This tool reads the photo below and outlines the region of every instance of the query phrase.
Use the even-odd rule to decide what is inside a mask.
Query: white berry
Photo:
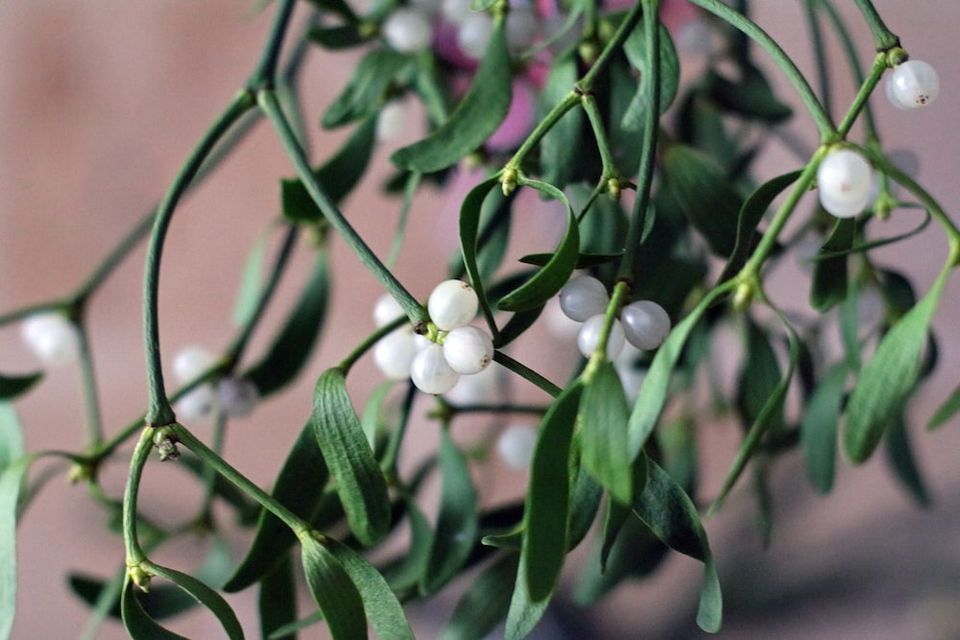
[[[451,368],[444,356],[442,347],[437,344],[432,344],[416,355],[411,366],[410,373],[411,379],[417,388],[426,393],[437,395],[445,393],[454,387],[460,377],[458,373]]]
[[[201,385],[184,395],[176,402],[175,409],[178,416],[187,420],[198,420],[207,416],[217,407],[217,398],[211,385]]]
[[[380,328],[394,321],[404,315],[403,309],[397,301],[389,294],[383,294],[375,304],[373,312],[373,317],[376,327]]]
[[[525,469],[530,465],[536,445],[538,434],[536,429],[529,425],[511,425],[502,432],[497,441],[497,453],[506,466],[519,470]]]
[[[401,8],[393,11],[383,24],[382,31],[384,37],[389,46],[401,53],[411,53],[426,49],[432,42],[432,27],[427,17],[420,11],[413,9]]]
[[[939,79],[937,71],[928,63],[918,60],[909,60],[895,67],[888,77],[886,83],[886,94],[891,103],[896,107],[902,110],[914,110],[932,103],[939,94]]]
[[[217,382],[217,400],[225,414],[231,417],[245,417],[252,413],[258,400],[259,395],[256,388],[251,381],[242,378],[230,377],[225,377]]]
[[[431,293],[428,300],[428,312],[432,321],[440,330],[447,331],[466,325],[476,316],[479,305],[479,301],[476,293],[470,285],[460,280],[447,280],[437,285]]]
[[[570,280],[561,290],[559,296],[561,308],[566,316],[578,322],[583,322],[595,315],[603,314],[609,302],[609,297],[605,286],[598,280],[590,276],[579,276]]]
[[[464,54],[471,58],[478,60],[482,58],[493,31],[493,24],[491,18],[485,14],[478,14],[472,13],[464,18],[460,23],[457,34],[457,44]]]
[[[636,364],[638,358],[642,353],[639,349],[627,342],[622,353],[614,360],[614,365],[621,381],[625,396],[629,404],[633,404],[637,397],[640,388],[646,376],[646,370],[637,367]]]
[[[510,9],[506,19],[505,32],[508,47],[510,51],[516,53],[529,48],[533,43],[537,35],[538,29],[540,23],[539,19],[530,7],[517,7]]]
[[[489,403],[503,400],[506,390],[507,379],[502,375],[503,369],[499,367],[488,367],[476,374],[462,376],[455,386],[443,396],[454,405],[465,405]]]
[[[817,174],[817,179],[820,202],[825,210],[838,217],[852,217],[864,210],[869,205],[873,183],[873,171],[870,165],[862,155],[850,149],[839,149],[829,153],[820,164]]]
[[[452,24],[459,25],[472,14],[471,6],[473,0],[443,0],[441,8],[443,18]]]
[[[217,359],[212,353],[200,346],[193,345],[182,348],[175,356],[173,362],[173,372],[177,381],[181,383],[189,383],[205,373],[216,365]]]
[[[548,333],[555,338],[566,342],[575,340],[580,328],[580,323],[569,318],[561,309],[558,298],[552,298],[547,304],[542,315]]]
[[[639,349],[650,350],[658,348],[665,340],[671,329],[671,322],[668,314],[660,305],[653,301],[645,300],[632,303],[623,308],[621,315],[626,341]]]
[[[410,375],[411,365],[418,351],[417,344],[414,334],[407,328],[401,328],[389,334],[376,343],[373,353],[374,362],[383,375],[390,380],[406,380]]]
[[[59,367],[77,361],[80,349],[80,337],[76,326],[60,313],[50,312],[32,315],[25,319],[21,327],[21,336],[24,342],[44,365],[51,367]]]
[[[399,99],[395,99],[389,101],[382,107],[378,116],[376,132],[376,137],[379,142],[384,143],[395,139],[401,136],[407,128],[407,109],[405,103]]]
[[[444,340],[443,349],[444,355],[451,368],[458,373],[467,375],[479,373],[489,365],[493,357],[494,349],[491,337],[485,331],[473,326],[465,326],[454,329],[448,333]]]
[[[602,327],[605,319],[604,315],[595,315],[587,320],[582,326],[577,339],[578,348],[583,355],[589,358],[597,348]],[[618,356],[624,347],[625,341],[624,331],[619,320],[614,319],[607,340],[606,359],[612,361]]]

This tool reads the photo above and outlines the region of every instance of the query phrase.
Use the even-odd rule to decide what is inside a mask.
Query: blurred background
[[[71,291],[166,188],[191,146],[245,79],[257,56],[271,16],[235,0],[129,2],[124,0],[8,0],[0,4],[0,313]],[[960,429],[957,420],[931,435],[921,427],[960,379],[960,279],[951,280],[935,322],[941,349],[940,368],[911,404],[910,415],[915,447],[935,501],[920,511],[888,473],[883,454],[857,470],[842,463],[835,491],[824,499],[810,489],[797,453],[772,469],[776,518],[772,544],[764,550],[750,493],[742,484],[721,513],[706,522],[728,603],[723,638],[796,638],[947,639],[960,637]],[[278,178],[293,171],[268,127],[262,125],[177,214],[166,249],[161,288],[161,330],[165,364],[180,347],[196,344],[218,351],[231,336],[230,314],[242,267],[251,243],[278,211]],[[122,543],[104,529],[105,512],[60,475],[36,499],[19,528],[19,602],[14,638],[76,637],[85,623],[88,609],[68,591],[67,571],[111,576],[122,563]],[[921,112],[897,113],[880,95],[873,101],[886,148],[912,150],[918,161],[917,177],[955,217],[960,215],[960,154],[958,45],[960,2],[877,0],[878,9],[912,55],[935,64],[941,75],[941,96],[935,105]],[[241,470],[266,487],[310,410],[312,382],[374,327],[369,315],[381,288],[340,241],[333,240],[333,300],[320,347],[298,385],[230,426],[226,457]],[[589,612],[568,603],[565,595],[538,633],[544,638],[698,638],[693,618],[702,565],[676,555],[647,583],[626,585]],[[93,299],[89,322],[108,432],[115,432],[142,412],[146,402],[140,311],[143,258],[142,247]],[[457,195],[424,191],[415,200],[409,237],[396,274],[421,298],[442,278],[448,256],[455,248]],[[78,372],[71,367],[53,372],[18,405],[30,449],[80,449],[85,435]],[[348,216],[377,252],[386,254],[399,205],[378,195],[377,186],[388,173],[387,150],[380,150],[368,179],[344,206]],[[316,114],[345,83],[356,55],[319,53],[312,56],[302,80],[319,158],[337,149],[343,136],[319,131]],[[159,521],[175,521],[192,513],[201,494],[180,472],[150,464],[140,504]],[[800,1],[754,2],[756,20],[773,34],[811,79],[815,76]],[[926,291],[947,251],[941,233],[932,228],[895,248],[876,251],[876,261],[904,269]],[[740,439],[739,425],[721,420],[701,430],[702,496],[713,496]],[[533,330],[514,354],[562,380],[576,361],[575,345]],[[557,214],[532,200],[510,248],[512,257],[543,249],[557,232]],[[494,463],[475,472],[484,505],[523,493],[527,476]],[[309,254],[303,249],[250,353],[260,353],[308,274]],[[771,297],[791,308],[804,309],[808,282],[796,266],[777,270]],[[420,637],[433,637],[456,601],[453,594],[411,609]],[[8,374],[37,366],[10,327],[0,330],[0,366]],[[412,425],[405,460],[414,461],[436,443],[436,424],[420,417]],[[182,568],[198,561],[206,541],[195,539],[162,550],[158,559]],[[171,627],[193,638],[220,637],[208,614],[191,612]],[[870,59],[872,41],[851,0],[835,2],[851,24],[864,61]],[[847,104],[853,94],[839,49],[830,39],[837,105]],[[761,163],[766,177],[791,169],[798,163],[783,147],[769,146]],[[357,405],[381,378],[366,358],[349,384]],[[256,630],[254,590],[229,597],[246,628]],[[786,129],[811,148],[816,144],[815,128],[800,109]],[[128,457],[104,469],[107,491],[120,495]],[[481,420],[463,423],[457,434],[467,440],[490,428]],[[793,96],[760,52],[756,53],[785,100]],[[518,399],[543,402],[538,391],[518,382]],[[103,628],[102,638],[125,638],[119,623]],[[235,555],[243,552],[246,536],[232,538]],[[209,435],[210,424],[190,425],[201,438]],[[414,128],[396,146],[417,137]],[[321,637],[315,628],[301,637]]]

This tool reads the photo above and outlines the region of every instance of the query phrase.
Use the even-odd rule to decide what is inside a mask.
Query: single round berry
[[[432,321],[440,330],[447,331],[466,325],[476,316],[479,305],[477,294],[468,283],[458,280],[447,280],[437,285],[431,293],[428,300],[428,312]]]
[[[568,317],[561,309],[558,298],[552,298],[547,304],[542,315],[548,333],[555,338],[565,342],[570,341],[574,341],[579,331],[581,324]]]
[[[623,390],[628,403],[632,405],[636,399],[640,388],[646,376],[646,369],[637,366],[638,358],[642,355],[642,351],[627,342],[622,353],[614,360],[614,365],[620,379]]]
[[[505,32],[508,48],[512,52],[516,53],[529,48],[533,44],[539,30],[540,20],[531,7],[522,7],[511,8],[506,19]]]
[[[382,33],[389,46],[401,53],[411,53],[426,49],[432,42],[432,27],[427,17],[422,12],[415,9],[401,8],[393,11],[382,25]]]
[[[211,414],[217,405],[217,398],[211,385],[201,385],[184,395],[176,402],[175,409],[178,417],[191,421],[201,419]]]
[[[175,356],[173,362],[173,371],[175,379],[181,383],[189,383],[202,375],[215,366],[217,361],[216,356],[202,347],[193,345],[182,348]]]
[[[909,60],[895,67],[888,77],[886,83],[886,94],[891,103],[900,110],[914,110],[925,106],[933,102],[939,94],[939,77],[937,71],[928,63],[918,60]]]
[[[579,276],[570,280],[561,290],[559,296],[561,308],[566,316],[578,322],[583,322],[596,315],[603,314],[609,302],[609,297],[605,286],[598,280],[590,276]]]
[[[417,388],[426,393],[437,395],[445,393],[454,387],[460,377],[458,373],[451,368],[444,356],[442,347],[437,344],[432,344],[416,355],[411,365],[410,374],[411,379]]]
[[[582,326],[578,335],[577,342],[579,350],[584,356],[589,358],[597,348],[602,327],[605,319],[604,315],[595,315],[587,320]],[[619,320],[614,319],[607,339],[606,358],[610,362],[618,356],[624,347],[625,341],[624,331]]]
[[[259,398],[258,391],[252,382],[243,378],[225,377],[217,382],[217,399],[221,408],[228,417],[244,417],[250,415],[253,411]]]
[[[80,347],[80,337],[76,326],[60,313],[51,312],[32,315],[25,319],[21,327],[21,337],[28,347],[44,365],[51,367],[60,367],[76,361],[79,355]]]
[[[389,294],[383,294],[375,304],[373,312],[373,317],[375,324],[378,328],[386,325],[394,321],[398,318],[404,315],[403,309],[397,301]]]
[[[493,23],[489,16],[483,14],[471,13],[460,22],[457,34],[457,45],[466,56],[478,60],[482,58],[493,31]]]
[[[409,378],[412,363],[418,352],[417,344],[413,333],[407,328],[401,328],[389,334],[377,342],[373,352],[374,362],[382,374],[388,379],[399,381]]]
[[[472,0],[443,0],[441,8],[443,18],[452,24],[459,25],[472,14]]]
[[[508,379],[503,375],[503,369],[499,367],[488,367],[476,374],[461,376],[456,385],[444,395],[445,399],[456,405],[484,404],[503,400],[507,390]]]
[[[870,165],[862,155],[850,149],[839,149],[829,153],[820,164],[817,174],[817,180],[821,205],[830,213],[839,217],[849,217],[857,214],[868,206],[873,185],[873,171]]]
[[[652,350],[658,348],[665,340],[671,329],[671,322],[668,314],[660,305],[652,301],[644,300],[631,303],[623,308],[621,315],[625,337],[628,342],[639,349],[646,350]]]
[[[376,132],[376,137],[378,141],[382,143],[396,139],[404,133],[407,127],[407,111],[405,103],[399,99],[395,99],[389,101],[382,107],[378,116]]]
[[[521,470],[529,467],[534,453],[538,436],[537,430],[529,425],[509,425],[499,436],[497,443],[497,451],[504,464],[512,469]]]
[[[451,368],[458,373],[468,375],[478,373],[487,367],[492,361],[494,350],[492,339],[485,331],[473,326],[465,326],[454,329],[448,333],[444,339],[443,348],[444,355]]]

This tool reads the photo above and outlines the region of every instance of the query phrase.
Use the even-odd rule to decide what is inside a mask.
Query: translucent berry
[[[21,336],[24,342],[43,364],[50,367],[59,367],[77,361],[80,349],[80,337],[76,326],[60,313],[51,312],[32,315],[25,319],[21,327]]]
[[[389,334],[376,343],[373,353],[374,363],[386,378],[399,381],[409,378],[412,363],[418,351],[417,344],[414,334],[407,328],[401,328]]]
[[[415,356],[410,371],[410,377],[417,388],[426,393],[436,395],[445,393],[454,387],[460,377],[458,373],[451,368],[444,356],[442,347],[437,344],[431,344]]]
[[[603,314],[609,302],[609,297],[605,286],[598,280],[590,276],[579,276],[570,280],[561,290],[559,296],[561,308],[566,316],[578,322],[583,322],[595,315]]]
[[[192,421],[201,419],[211,414],[217,408],[217,397],[211,385],[201,385],[181,397],[175,404],[175,410],[178,416],[183,419]]]
[[[533,44],[538,32],[540,21],[531,7],[513,7],[509,12],[506,19],[505,32],[508,48],[512,52],[516,53],[530,48]]]
[[[375,304],[373,312],[373,317],[375,324],[378,328],[386,325],[405,315],[403,310],[399,303],[389,294],[383,294]]]
[[[473,326],[465,326],[454,329],[448,333],[444,340],[443,347],[444,356],[452,369],[458,373],[470,375],[478,373],[487,367],[492,361],[494,350],[492,339],[485,331]]]
[[[382,107],[378,116],[376,134],[377,140],[382,143],[396,139],[404,133],[407,127],[407,111],[405,103],[399,99],[395,99],[389,101]]]
[[[939,94],[939,79],[937,71],[928,63],[918,60],[908,60],[894,68],[887,78],[886,85],[886,94],[891,103],[900,110],[914,110],[925,106],[933,102]]]
[[[471,13],[460,22],[457,34],[457,45],[466,56],[478,60],[482,58],[493,31],[493,24],[491,18],[485,14]]]
[[[243,378],[225,377],[217,382],[217,400],[225,414],[231,417],[244,417],[249,415],[253,412],[259,397],[257,390],[252,382]]]
[[[604,315],[595,315],[587,320],[582,326],[578,335],[577,342],[579,350],[584,356],[589,358],[595,350],[599,340],[600,332],[604,323]],[[606,359],[610,361],[614,360],[624,348],[625,340],[623,328],[619,320],[614,319],[607,341]]]
[[[625,337],[628,342],[639,349],[646,350],[652,350],[658,348],[666,338],[671,329],[671,322],[668,314],[660,305],[653,301],[645,300],[632,303],[623,308],[621,315]]]
[[[437,285],[431,293],[428,300],[428,312],[432,321],[440,330],[447,331],[466,325],[475,317],[479,306],[477,294],[468,283],[458,280],[447,280]]]
[[[830,152],[818,167],[817,178],[820,202],[825,210],[837,217],[852,217],[864,210],[870,202],[873,185],[873,171],[870,165],[862,155],[850,149],[841,149]]]
[[[428,18],[424,13],[415,9],[401,8],[393,11],[382,25],[382,33],[389,46],[399,52],[406,53],[413,53],[427,48],[432,43],[432,28]]]
[[[499,436],[497,443],[497,453],[506,466],[519,470],[525,469],[530,465],[536,445],[538,434],[536,429],[529,425],[509,425]]]
[[[574,341],[582,324],[569,318],[561,309],[558,298],[552,298],[547,304],[542,315],[547,331],[550,335],[559,340],[566,341]]]
[[[476,374],[462,376],[453,388],[443,396],[454,405],[464,405],[490,403],[503,400],[507,392],[508,379],[504,376],[502,367],[488,367]]]
[[[199,377],[216,365],[217,359],[215,355],[200,346],[193,345],[182,348],[175,356],[173,362],[173,373],[177,381],[181,383],[188,383]]]

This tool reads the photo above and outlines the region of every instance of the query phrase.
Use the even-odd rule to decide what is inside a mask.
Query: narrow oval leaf
[[[846,420],[843,435],[844,450],[854,464],[860,464],[868,459],[879,442],[891,416],[897,414],[914,387],[920,370],[921,351],[927,342],[930,324],[953,266],[947,264],[927,294],[893,326],[880,342],[873,356],[862,368],[845,411]]]
[[[564,236],[552,257],[533,277],[515,290],[501,298],[498,304],[499,309],[518,312],[528,310],[545,304],[548,299],[557,294],[569,279],[576,265],[579,255],[580,242],[577,218],[566,196],[554,186],[544,182],[528,180],[526,184],[551,198],[559,200],[565,205],[568,213],[568,225]]]
[[[728,111],[748,119],[756,119],[767,123],[774,124],[784,121],[792,115],[792,109],[777,99],[767,79],[759,69],[751,65],[745,65],[742,78],[734,82],[714,72],[710,73],[705,84],[706,89],[714,102]]]
[[[569,152],[579,146],[583,129],[584,114],[580,108],[575,107],[567,112],[545,135],[540,144],[540,163],[544,180],[562,189],[575,178],[579,158],[576,153]],[[543,92],[541,109],[542,115],[565,99],[572,90],[578,78],[577,59],[576,52],[571,50],[553,61]]]
[[[333,128],[374,115],[382,108],[383,99],[387,89],[402,70],[410,64],[410,57],[387,49],[375,49],[367,53],[356,65],[348,84],[329,106],[322,116],[321,123],[324,128]]]
[[[295,575],[290,553],[286,553],[276,562],[270,572],[265,575],[261,582],[258,594],[258,606],[261,634],[261,638],[269,638],[277,631],[286,627],[297,620],[297,601]],[[290,638],[294,634],[288,634],[284,637]]]
[[[581,459],[584,466],[610,493],[615,500],[628,506],[632,500],[633,474],[629,454],[627,424],[629,416],[626,399],[619,376],[613,364],[605,362],[598,368],[593,376],[584,386],[578,416],[581,432]]]
[[[295,637],[296,633],[301,630],[320,623],[324,621],[323,613],[319,610],[301,619],[290,623],[276,629],[267,638],[267,640],[288,640]]]
[[[329,475],[326,465],[317,444],[312,421],[309,421],[303,428],[284,462],[275,482],[271,494],[274,499],[301,518],[310,521],[322,497]],[[296,542],[296,537],[284,523],[264,508],[260,513],[256,531],[249,550],[223,588],[228,592],[235,592],[244,589],[259,580],[273,569],[274,565]]]
[[[508,611],[505,632],[505,640],[522,640],[528,636],[543,616],[551,599],[551,595],[537,602],[531,598],[528,588],[529,578],[521,555]]]
[[[357,588],[341,563],[322,543],[308,535],[301,539],[302,551],[302,561],[308,586],[326,622],[333,640],[354,640],[367,638],[367,626],[363,602]]]
[[[838,426],[842,407],[844,386],[849,370],[844,362],[830,369],[817,386],[804,409],[803,417],[800,424],[800,437],[809,480],[814,488],[821,494],[829,493],[833,487],[835,472]]]
[[[781,372],[778,360],[766,330],[761,327],[749,317],[746,322],[745,340],[746,356],[740,372],[737,393],[737,404],[746,429],[755,423],[766,405],[768,400],[775,392],[781,377]],[[782,411],[770,428],[782,428],[784,422]]]
[[[958,386],[936,411],[927,426],[927,430],[935,430],[948,423],[960,410],[960,386]]]
[[[315,387],[313,418],[314,431],[323,457],[334,480],[351,530],[362,544],[369,546],[379,540],[389,530],[391,509],[385,480],[371,449],[346,391],[343,373],[338,369],[331,369],[320,376]]]
[[[413,499],[408,499],[406,507],[406,513],[410,526],[410,534],[411,540],[408,549],[401,562],[385,572],[385,576],[392,589],[398,592],[411,588],[420,583],[425,572],[431,550],[433,533],[430,524]]]
[[[441,479],[441,501],[436,530],[433,537],[428,561],[421,585],[423,593],[434,593],[452,579],[467,560],[478,538],[479,526],[477,516],[477,494],[472,482],[467,461],[445,428],[441,433],[439,460]]]
[[[16,522],[18,501],[23,481],[32,459],[28,457],[23,457],[24,451],[23,439],[16,413],[9,404],[0,401],[0,639],[5,640],[10,637],[16,608],[16,591],[17,587],[16,572],[17,565],[16,548]]]
[[[921,507],[928,507],[932,502],[930,494],[913,451],[906,421],[903,413],[899,413],[891,422],[886,432],[885,441],[888,460],[897,478],[917,505]]]
[[[504,553],[480,574],[458,602],[449,621],[440,633],[439,640],[482,640],[488,636],[504,618],[508,612],[512,595],[512,586],[516,579],[518,563],[518,553]]]
[[[172,582],[190,595],[215,615],[231,640],[242,640],[244,636],[242,628],[234,612],[223,598],[219,594],[204,583],[193,576],[165,567],[151,563],[148,569],[153,573]]]
[[[483,58],[474,76],[470,89],[445,122],[425,139],[396,151],[390,158],[397,167],[428,173],[446,168],[482,146],[505,118],[511,102],[511,82],[505,81],[511,77],[510,58],[507,47],[505,31],[501,23],[492,33]]]
[[[624,42],[623,51],[630,63],[640,74],[637,90],[623,118],[623,127],[632,131],[640,131],[643,125],[643,115],[647,108],[647,91],[645,83],[650,74],[648,67],[644,29],[641,23],[634,29]],[[678,92],[680,76],[680,62],[670,33],[662,23],[659,28],[660,103],[659,108],[661,114],[667,111],[675,99]]]
[[[846,298],[848,291],[848,281],[847,256],[843,254],[818,261],[814,265],[810,296],[810,305],[822,312],[831,308]],[[838,220],[830,235],[817,254],[824,255],[848,250],[853,246],[857,229],[856,220],[852,218]]]
[[[469,192],[462,203],[459,218],[459,233],[460,247],[464,265],[471,284],[478,296],[480,308],[486,320],[494,340],[498,339],[499,332],[495,323],[478,261],[480,220],[485,201],[492,190],[499,181],[498,177],[494,176],[480,183]]]
[[[584,269],[616,261],[624,256],[622,251],[615,253],[579,253],[575,267],[577,269]],[[545,266],[554,255],[553,253],[536,253],[526,255],[518,259],[519,262],[537,266]]]
[[[256,387],[261,398],[283,388],[295,379],[309,359],[323,325],[329,296],[329,272],[326,251],[319,251],[317,256],[312,276],[305,287],[298,302],[262,359],[244,374]]]
[[[662,542],[674,550],[704,562],[704,582],[701,588],[697,622],[701,629],[710,633],[719,632],[722,622],[722,596],[718,577],[707,537],[694,504],[680,486],[661,468],[651,460],[647,459],[647,480],[644,490],[635,501],[633,506],[634,512]]]
[[[167,630],[154,621],[146,612],[140,603],[135,592],[137,588],[131,581],[127,580],[121,596],[121,607],[123,622],[127,632],[133,640],[190,640]]]
[[[244,267],[234,306],[232,319],[235,327],[242,327],[249,321],[255,311],[262,288],[262,275],[267,246],[270,238],[272,226],[258,235],[251,249]]]
[[[403,609],[396,596],[381,574],[360,555],[341,543],[331,540],[328,550],[341,565],[356,587],[361,597],[364,609],[374,629],[378,640],[412,640],[414,636],[405,616]]]
[[[37,372],[32,374],[11,376],[0,374],[0,401],[7,401],[15,399],[28,391],[43,378],[43,372]]]
[[[526,576],[526,592],[533,603],[544,601],[550,597],[562,568],[567,551],[567,532],[569,519],[570,481],[569,455],[582,389],[579,384],[574,384],[559,395],[543,418],[530,470],[529,486],[524,514],[524,535],[521,556],[522,573]]]

